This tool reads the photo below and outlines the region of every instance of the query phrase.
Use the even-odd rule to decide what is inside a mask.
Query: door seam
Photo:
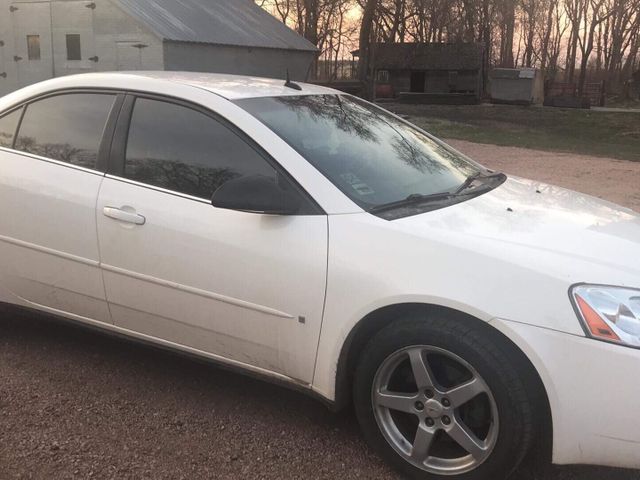
[[[102,256],[101,244],[100,239],[98,221],[99,216],[98,210],[99,202],[102,188],[106,178],[106,174],[103,174],[98,190],[95,202],[94,214],[97,246],[98,248],[98,266],[102,280],[103,284],[103,288],[104,296],[108,311],[111,322],[111,324],[115,326],[115,321],[111,311],[111,308],[109,300],[107,296],[105,274],[103,267]]]

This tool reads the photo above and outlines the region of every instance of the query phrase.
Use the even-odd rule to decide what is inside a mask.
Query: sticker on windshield
[[[357,176],[351,173],[344,173],[346,174],[341,174],[341,178],[355,190],[359,195],[363,196],[370,195],[376,192],[368,185],[360,180]]]
[[[361,184],[352,185],[352,187],[362,196],[374,194],[374,190],[369,186],[363,183],[359,183]]]

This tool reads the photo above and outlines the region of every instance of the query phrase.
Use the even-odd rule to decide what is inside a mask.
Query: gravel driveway
[[[467,155],[488,167],[497,169],[514,175],[546,182],[606,199],[640,212],[640,162],[635,162],[574,154],[550,152],[472,143],[459,140],[447,140],[450,144]]]
[[[150,347],[139,346],[73,326],[39,319],[33,315],[0,310],[0,479],[26,478],[43,479],[73,478],[154,479],[236,479],[243,478],[286,479],[398,479],[365,446],[352,413],[333,415],[323,405],[305,396]],[[637,181],[640,176],[640,164],[455,142],[457,147],[491,167],[600,195],[640,210]],[[640,473],[589,467],[552,468],[543,474],[524,467],[514,478],[554,480],[640,480]]]

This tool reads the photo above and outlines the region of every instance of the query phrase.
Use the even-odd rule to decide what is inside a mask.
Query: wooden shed
[[[392,96],[404,101],[420,103],[479,103],[483,89],[483,45],[472,43],[384,43],[374,45],[372,60],[378,96]]]

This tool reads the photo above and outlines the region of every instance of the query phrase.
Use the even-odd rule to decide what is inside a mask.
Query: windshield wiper
[[[405,199],[377,206],[372,208],[368,212],[373,214],[385,211],[424,203],[435,202],[453,199],[457,197],[461,197],[476,193],[482,190],[481,186],[467,193],[464,191],[469,189],[476,179],[487,179],[499,177],[505,176],[500,172],[491,172],[479,171],[468,177],[462,185],[454,191],[448,191],[431,194],[423,194],[415,193],[408,196]]]
[[[403,200],[393,202],[377,206],[369,210],[370,213],[375,213],[387,210],[410,205],[424,203],[432,201],[445,200],[455,196],[455,194],[448,192],[438,192],[440,193],[428,194],[420,194],[416,193],[408,196]]]
[[[469,176],[459,188],[453,192],[454,196],[460,195],[464,191],[470,188],[475,181],[479,179],[488,179],[492,178],[501,177],[504,175],[502,172],[489,172],[479,171]]]

